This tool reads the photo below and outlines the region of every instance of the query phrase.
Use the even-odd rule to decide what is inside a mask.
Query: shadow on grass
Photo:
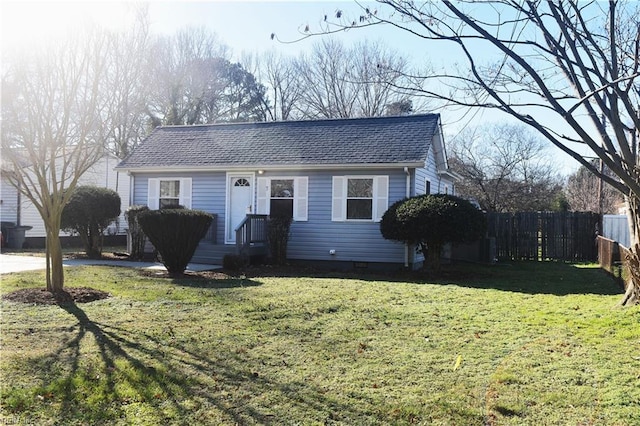
[[[546,294],[560,296],[575,294],[614,295],[623,293],[617,283],[603,270],[585,265],[556,262],[509,262],[490,265],[456,264],[448,265],[441,275],[430,281],[435,284],[450,284],[468,288],[491,289],[529,294]]]
[[[161,283],[170,283],[177,286],[204,289],[225,289],[249,287],[253,287],[263,285],[260,281],[253,280],[244,275],[233,275],[218,271],[204,271],[198,272],[188,271],[183,275],[178,277],[172,276],[165,271],[161,272],[151,271],[142,269],[137,272],[142,276],[156,280]]]
[[[454,285],[467,288],[490,289],[530,294],[548,294],[560,296],[574,294],[614,295],[623,293],[617,282],[603,270],[585,265],[556,262],[526,262],[504,262],[496,264],[455,263],[443,265],[439,272],[424,270],[413,271],[399,270],[392,272],[323,270],[319,268],[303,268],[295,266],[276,268],[256,268],[246,273],[253,278],[266,277],[292,277],[354,279],[370,281],[400,282],[405,283]]]
[[[86,424],[111,424],[117,420],[145,424],[277,424],[287,419],[287,412],[279,412],[270,408],[269,402],[261,401],[260,396],[270,393],[278,404],[309,414],[309,419],[320,421],[368,419],[371,413],[363,412],[356,406],[347,406],[328,395],[326,391],[304,380],[284,381],[263,376],[237,354],[218,354],[215,347],[203,349],[189,341],[185,343],[171,333],[166,338],[92,321],[77,304],[58,305],[79,322],[67,330],[75,335],[65,342],[52,354],[31,360],[30,371],[37,371],[43,382],[37,396],[55,411],[50,420],[57,424],[81,423]],[[14,408],[15,414],[24,414],[42,409],[24,404]],[[91,358],[92,344],[97,346],[98,357]]]
[[[178,286],[205,289],[225,289],[249,287],[254,287],[263,285],[260,281],[244,278],[215,279],[211,279],[195,277],[185,277],[181,278],[172,278],[171,283]]]

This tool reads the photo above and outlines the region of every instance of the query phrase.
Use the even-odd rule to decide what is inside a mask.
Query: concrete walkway
[[[45,269],[45,257],[0,254],[0,274]],[[135,262],[124,260],[102,260],[80,259],[68,259],[63,261],[63,265],[69,267],[83,265],[102,265],[149,269],[162,271],[167,269],[162,264],[155,262]],[[187,271],[197,272],[202,271],[221,269],[221,265],[193,264],[187,265]]]

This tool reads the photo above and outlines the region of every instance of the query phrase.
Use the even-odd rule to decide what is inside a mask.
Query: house
[[[26,243],[31,247],[44,247],[46,234],[44,224],[36,207],[10,184],[7,178],[7,174],[11,173],[11,165],[3,163],[0,190],[0,216],[3,222],[9,222],[31,228],[25,231]],[[115,223],[108,229],[108,233],[114,235],[120,235],[124,238],[126,234],[127,226],[124,214],[129,198],[130,185],[128,174],[113,170],[120,160],[112,155],[106,154],[79,178],[79,185],[93,185],[109,188],[119,193],[123,212]],[[61,236],[66,237],[71,234],[61,231]]]
[[[405,197],[427,193],[453,193],[456,175],[448,169],[439,114],[391,117],[157,127],[116,169],[127,172],[132,176],[131,204],[148,206],[153,209],[175,205],[207,211],[217,216],[214,228],[200,243],[192,261],[219,264],[224,254],[234,252],[241,234],[238,227],[246,224],[247,214],[267,215],[277,212],[293,216],[288,248],[288,259],[292,261],[330,262],[336,266],[359,267],[390,266],[418,267],[424,259],[403,244],[386,240],[381,236],[378,222],[392,203]]]

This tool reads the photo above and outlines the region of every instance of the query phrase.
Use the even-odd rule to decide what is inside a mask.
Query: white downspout
[[[127,171],[127,175],[129,178],[129,207],[134,206],[134,196],[135,198],[134,190],[135,186],[134,182],[135,178],[130,171]],[[132,244],[131,233],[129,229],[129,224],[127,224],[127,252],[131,253],[132,249]]]
[[[410,175],[409,168],[405,166],[404,168],[404,172],[406,175],[406,197],[409,198],[411,194],[411,177]],[[407,268],[409,267],[409,244],[405,243],[404,265],[406,269]]]

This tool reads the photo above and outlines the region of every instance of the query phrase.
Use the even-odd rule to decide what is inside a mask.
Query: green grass
[[[612,280],[594,266],[574,266],[558,263],[521,263],[503,266],[457,266],[448,273],[423,283],[368,278],[260,277],[212,281],[187,279],[177,280],[143,277],[132,269],[100,267],[67,268],[67,286],[89,286],[113,293],[110,299],[74,306],[32,306],[2,301],[0,421],[22,421],[38,424],[149,424],[250,424],[359,425],[394,424],[463,425],[640,425],[640,308],[615,308],[621,293]],[[35,272],[2,276],[2,292],[43,284],[43,273]]]

